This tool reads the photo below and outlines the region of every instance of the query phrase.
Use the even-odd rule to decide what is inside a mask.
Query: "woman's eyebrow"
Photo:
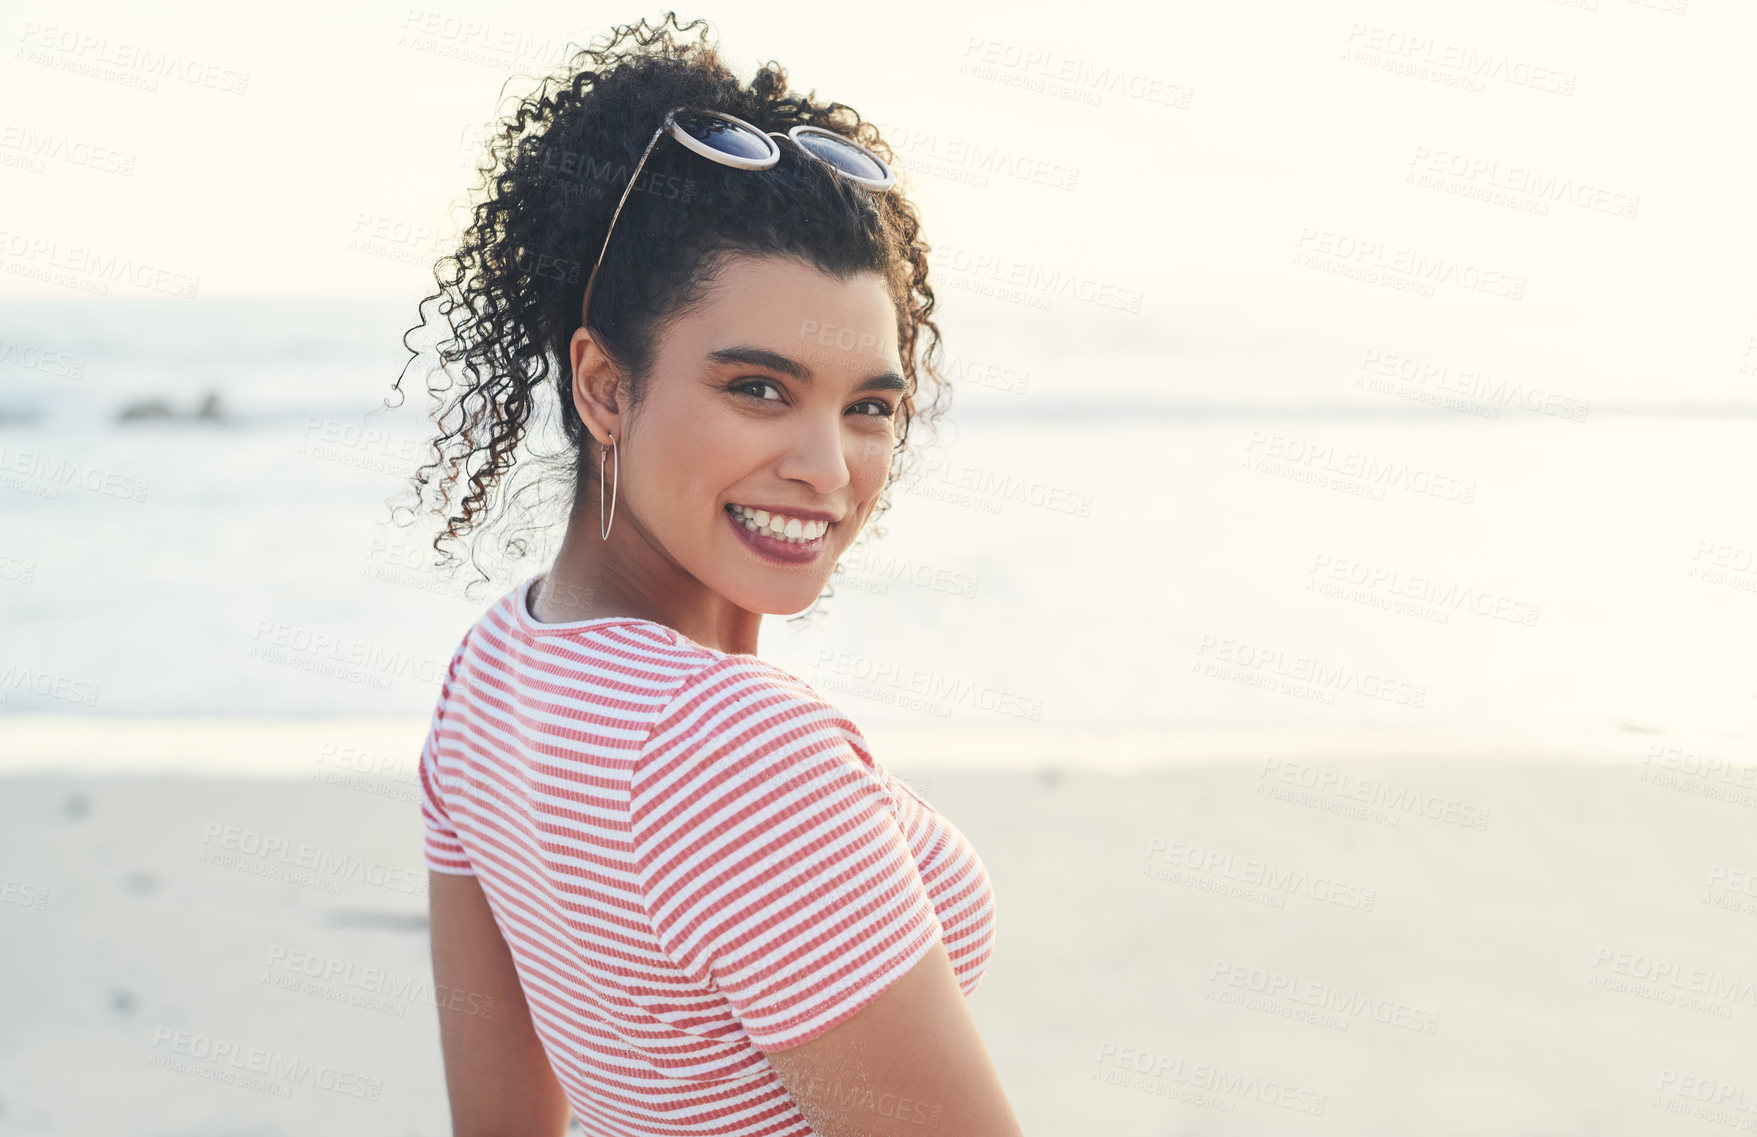
[[[813,383],[814,375],[806,364],[774,351],[756,346],[735,346],[712,351],[705,357],[709,364],[735,363],[764,367],[787,375],[807,385]],[[894,372],[886,372],[867,378],[858,385],[856,391],[879,390],[906,391],[906,379]]]

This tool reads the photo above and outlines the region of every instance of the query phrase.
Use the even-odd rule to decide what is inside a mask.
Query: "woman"
[[[552,390],[574,502],[553,565],[501,598],[467,631],[449,665],[419,765],[444,1066],[456,1134],[561,1134],[575,1116],[588,1134],[1019,1134],[1018,1126],[966,1005],[993,948],[993,898],[982,862],[957,830],[876,761],[855,725],[799,678],[755,655],[762,615],[808,609],[881,500],[916,407],[916,349],[923,331],[938,345],[916,212],[894,184],[877,131],[845,107],[796,96],[772,63],[745,87],[673,17],[621,28],[503,122],[483,196],[457,255],[441,261],[438,298],[453,335],[439,351],[469,379],[441,414],[434,469],[445,470],[443,505],[466,470],[469,488],[435,545],[470,532]]]

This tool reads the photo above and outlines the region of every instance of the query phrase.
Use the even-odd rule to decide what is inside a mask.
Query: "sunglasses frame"
[[[828,166],[837,174],[876,193],[885,192],[897,183],[894,171],[880,156],[845,136],[824,128],[803,124],[796,125],[786,132],[765,132],[749,122],[723,112],[687,107],[676,107],[669,111],[649,141],[618,203],[585,290],[582,301],[582,323],[586,321],[594,285],[618,218],[652,150],[667,133],[692,152],[730,168],[750,170],[770,169],[780,160],[781,152],[776,139],[789,138],[802,153]],[[725,152],[700,141],[677,123],[675,116],[681,112],[705,115],[725,120],[761,139],[767,145],[767,153],[760,159],[746,158]],[[826,136],[865,155],[883,172],[879,180],[852,174],[819,155],[799,140],[802,134]]]

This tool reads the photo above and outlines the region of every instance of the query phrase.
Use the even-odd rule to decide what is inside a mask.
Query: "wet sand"
[[[1161,766],[1120,770],[1117,738],[1086,753],[1065,735],[1006,766],[966,745],[879,754],[972,838],[997,888],[997,952],[971,1004],[1028,1134],[1140,1137],[1198,1134],[1709,1134],[1757,1127],[1757,773],[1702,750],[1633,738],[1612,761],[1458,753],[1441,758],[1361,742],[1363,756],[1291,750],[1284,740],[1246,745],[1164,738]],[[400,723],[376,735],[331,723],[242,732],[256,744],[192,726],[177,740],[141,731],[134,750],[195,771],[252,768],[252,775],[128,774],[128,735],[11,735],[0,790],[0,934],[10,986],[0,1025],[0,1133],[445,1134],[447,1126],[428,953],[412,751],[425,724]],[[306,844],[347,868],[304,870],[277,851]],[[49,773],[73,746],[88,747],[82,773]],[[1143,763],[1155,752],[1145,737],[1129,744]]]

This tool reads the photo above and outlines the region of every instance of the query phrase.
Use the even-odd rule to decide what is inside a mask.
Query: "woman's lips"
[[[764,558],[775,562],[789,564],[803,564],[811,562],[819,556],[825,546],[829,529],[809,542],[795,543],[760,534],[748,528],[733,515],[729,509],[723,509],[722,514],[741,540],[750,548]]]

